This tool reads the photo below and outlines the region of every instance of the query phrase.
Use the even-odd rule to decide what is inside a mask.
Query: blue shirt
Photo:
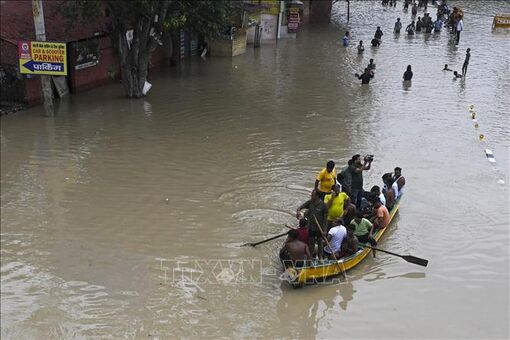
[[[346,36],[344,36],[343,39],[343,46],[348,46],[349,42],[349,38]]]
[[[434,25],[434,28],[437,30],[441,30],[443,25],[442,19],[441,21],[440,19],[436,21]]]

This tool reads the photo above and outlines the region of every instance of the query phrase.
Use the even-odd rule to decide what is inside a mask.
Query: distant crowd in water
[[[438,33],[442,31],[444,25],[449,28],[451,34],[455,34],[455,44],[458,45],[460,40],[460,35],[464,28],[463,18],[464,14],[460,8],[454,7],[451,11],[447,4],[447,0],[440,1],[432,0],[432,5],[437,5],[436,19],[434,22],[427,11],[429,0],[421,0],[417,1],[411,0],[404,0],[404,10],[406,13],[411,6],[411,23],[405,27],[405,31],[409,36],[413,36],[417,33],[423,32],[429,34],[433,32]],[[362,74],[355,73],[356,77],[361,80],[361,84],[369,84],[374,77],[375,73],[375,65],[372,58]],[[382,43],[382,37],[384,34],[380,26],[378,26],[370,43],[373,48],[379,48]],[[462,68],[461,73],[454,71],[454,79],[461,78],[466,75],[470,57],[470,49],[468,48],[466,52],[466,56]],[[408,65],[403,75],[403,82],[410,82],[413,77],[412,66]],[[403,26],[399,17],[394,24],[393,34],[399,35]],[[342,40],[343,46],[349,46],[351,35],[348,30]],[[383,0],[381,5],[396,7],[397,0]],[[362,39],[357,46],[358,54],[364,54],[365,48]],[[415,21],[418,12],[418,8],[423,8],[424,13],[423,18],[418,16],[416,22]],[[446,65],[443,71],[450,71],[449,67]]]

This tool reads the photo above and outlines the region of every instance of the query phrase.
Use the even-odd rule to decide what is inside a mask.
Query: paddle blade
[[[428,260],[416,257],[409,255],[403,255],[402,257],[405,261],[416,264],[422,266],[427,267],[428,263]]]

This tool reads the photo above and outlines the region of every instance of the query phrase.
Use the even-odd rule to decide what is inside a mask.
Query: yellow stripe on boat
[[[308,266],[298,269],[297,275],[292,283],[294,285],[300,285],[309,282],[319,281],[328,277],[338,275],[356,266],[371,252],[371,248],[365,248],[352,255],[338,260],[338,264],[334,261],[326,261],[322,263],[310,266]],[[378,231],[373,237],[379,242],[379,241],[386,230],[390,228],[394,217],[398,210],[400,205],[400,197],[396,202],[390,213],[390,221],[387,227]]]

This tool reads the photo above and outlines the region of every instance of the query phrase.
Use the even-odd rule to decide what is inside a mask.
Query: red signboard
[[[298,28],[299,22],[299,13],[291,12],[290,14],[289,12],[288,25],[288,33],[296,33]]]
[[[31,59],[31,45],[29,41],[18,41],[18,54],[20,59]]]

